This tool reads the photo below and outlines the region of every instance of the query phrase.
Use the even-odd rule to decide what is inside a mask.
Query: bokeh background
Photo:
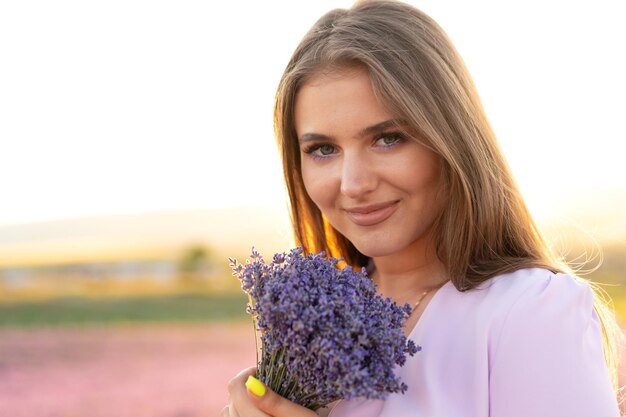
[[[0,3],[0,393],[0,416],[189,417],[217,415],[226,400],[226,382],[241,369],[254,364],[254,337],[238,282],[230,275],[227,257],[245,259],[252,245],[267,255],[292,247],[286,200],[272,128],[272,101],[279,78],[296,44],[319,16],[335,7],[349,7],[352,1],[246,1],[238,2],[115,0],[105,1],[25,1]],[[626,326],[626,170],[624,166],[626,74],[624,8],[622,0],[501,2],[495,1],[412,0],[443,26],[463,56],[477,85],[489,117],[532,212],[553,245],[588,278],[600,283],[612,298],[619,322]]]

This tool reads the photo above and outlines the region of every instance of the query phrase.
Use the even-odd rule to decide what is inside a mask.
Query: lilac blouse
[[[397,370],[399,375],[409,388],[405,394],[393,394],[386,400],[353,399],[339,401],[328,417],[605,417],[619,417],[619,410],[603,355],[601,325],[593,307],[593,293],[587,284],[565,274],[554,274],[544,269],[532,268],[501,275],[486,281],[473,290],[459,293],[450,281],[436,292],[409,336],[423,349]]]

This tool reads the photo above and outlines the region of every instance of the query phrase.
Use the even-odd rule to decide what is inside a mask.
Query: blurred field
[[[249,317],[245,314],[246,299],[244,294],[188,294],[168,296],[132,297],[101,297],[97,298],[69,297],[26,302],[0,303],[0,327],[47,326],[73,325],[106,323],[161,322],[243,320]]]
[[[227,398],[226,388],[228,380],[243,368],[254,365],[255,358],[252,326],[243,310],[245,303],[241,296],[224,294],[220,296],[197,295],[119,299],[64,299],[33,303],[0,304],[0,416],[23,417],[194,417],[217,416]],[[622,384],[626,383],[626,366],[622,363]],[[621,299],[616,305],[626,305]]]
[[[243,368],[254,365],[255,351],[252,323],[245,311],[246,300],[225,260],[227,255],[245,259],[248,248],[230,248],[227,254],[212,250],[210,246],[193,245],[159,258],[143,258],[119,248],[117,253],[95,258],[63,258],[56,252],[48,255],[59,263],[3,265],[0,269],[0,417],[217,417],[227,398],[227,381]],[[570,245],[568,239],[564,246],[567,259],[591,272],[586,277],[599,284],[610,295],[619,323],[626,326],[626,245],[603,245],[601,258],[596,247]],[[70,225],[87,234],[91,223],[69,224],[45,228],[48,247],[64,248],[49,243],[58,233],[62,238]],[[140,218],[133,217],[119,230],[138,226]],[[622,384],[626,384],[626,354],[620,368]],[[176,223],[176,230],[181,228],[196,233],[196,226]],[[29,231],[22,227],[11,231],[18,237]],[[150,221],[150,231],[159,221]],[[261,253],[272,253],[273,249],[269,247]],[[116,228],[108,226],[102,230],[110,231]],[[4,259],[22,259],[6,255]],[[101,242],[99,234],[92,241]],[[13,245],[14,252],[22,247]]]
[[[255,362],[254,344],[251,325],[247,323],[217,323],[155,324],[13,329],[0,329],[0,417],[204,417],[217,416],[227,398],[226,388],[228,380],[244,367],[253,366]]]
[[[184,294],[165,296],[123,297],[69,297],[36,301],[0,303],[0,416],[29,417],[122,417],[126,416],[165,417],[216,416],[226,400],[226,383],[242,368],[254,365],[255,357],[252,325],[245,311],[246,300],[242,293]]]

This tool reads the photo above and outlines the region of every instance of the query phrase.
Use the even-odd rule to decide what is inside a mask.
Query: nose
[[[374,167],[366,159],[356,155],[346,155],[343,160],[341,171],[341,185],[340,189],[341,193],[350,198],[357,199],[372,191],[376,188],[378,180]]]

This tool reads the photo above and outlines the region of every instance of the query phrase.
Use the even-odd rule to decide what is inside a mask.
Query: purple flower
[[[239,278],[243,289],[249,297],[248,311],[252,314],[261,342],[261,357],[258,361],[257,377],[277,393],[310,409],[315,409],[341,398],[361,397],[383,399],[390,393],[404,393],[408,387],[394,374],[394,368],[405,363],[407,354],[414,355],[420,348],[404,336],[402,328],[410,312],[410,305],[401,306],[377,294],[373,281],[367,277],[365,269],[358,273],[348,266],[342,269],[337,268],[339,260],[325,257],[323,253],[305,256],[301,248],[296,248],[287,253],[275,254],[272,263],[266,264],[260,254],[253,249],[250,261],[243,265],[231,258],[232,273]]]

